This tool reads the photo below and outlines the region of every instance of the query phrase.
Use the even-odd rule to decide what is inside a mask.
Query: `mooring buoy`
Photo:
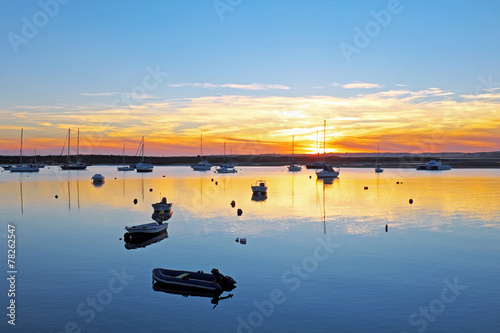
[[[413,204],[413,199],[409,199],[409,203],[412,204]]]
[[[133,202],[135,204],[137,204],[138,200],[136,199],[134,199]]]
[[[241,216],[243,212],[242,213],[242,209],[238,209],[237,211],[237,215],[240,216]]]

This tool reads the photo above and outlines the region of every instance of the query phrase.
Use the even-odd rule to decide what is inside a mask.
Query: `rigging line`
[[[66,147],[66,143],[68,138],[68,133],[65,138],[65,139],[62,149],[60,156],[62,156],[65,148]]]

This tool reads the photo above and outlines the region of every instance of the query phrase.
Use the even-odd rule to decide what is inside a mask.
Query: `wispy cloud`
[[[346,84],[332,83],[332,86],[336,86],[341,87],[344,89],[366,89],[381,88],[382,86],[378,84],[362,82],[352,82]]]
[[[231,83],[225,84],[201,83],[182,83],[178,84],[170,84],[169,87],[194,87],[214,89],[225,88],[237,89],[250,90],[288,90],[292,88],[284,85],[276,84],[263,84],[259,83],[245,84],[235,84]]]
[[[133,98],[140,99],[145,99],[152,98],[152,95],[148,94],[139,94],[128,92],[129,93],[117,92],[101,92],[99,93],[82,93],[79,95],[88,96],[99,97],[120,96],[129,96]]]

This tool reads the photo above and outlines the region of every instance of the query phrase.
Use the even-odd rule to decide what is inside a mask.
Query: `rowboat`
[[[194,272],[190,271],[155,268],[152,272],[153,283],[160,283],[158,284],[177,287],[182,286],[200,290],[219,292],[220,291],[229,290],[233,289],[236,282],[232,277],[222,275],[216,268],[212,269],[210,274],[202,271]]]

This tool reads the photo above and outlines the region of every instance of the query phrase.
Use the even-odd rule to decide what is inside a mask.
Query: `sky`
[[[294,135],[296,153],[315,153],[323,139],[323,124],[326,119],[326,151],[335,153],[376,151],[379,143],[381,152],[468,152],[500,150],[500,42],[500,2],[491,0],[477,1],[452,0],[435,1],[413,0],[367,1],[305,0],[215,0],[137,1],[20,0],[0,2],[0,155],[19,154],[21,128],[24,128],[23,154],[60,154],[69,128],[75,144],[75,134],[80,128],[80,154],[121,154],[124,144],[128,155],[136,154],[141,137],[145,136],[145,154],[157,156],[198,155],[203,134],[203,154],[221,154],[224,143],[231,154],[289,153]]]

